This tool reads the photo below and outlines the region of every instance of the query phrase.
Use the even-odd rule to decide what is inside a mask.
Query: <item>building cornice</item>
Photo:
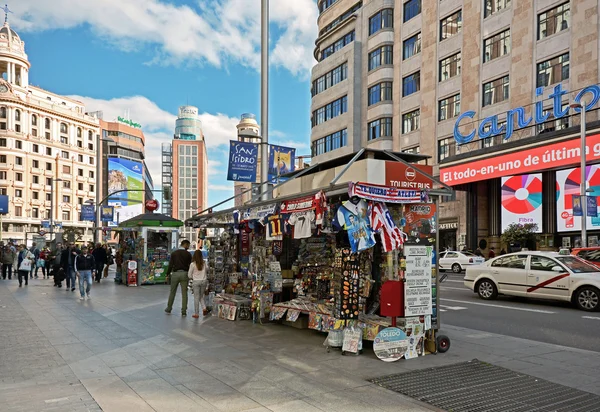
[[[48,114],[66,119],[98,129],[100,129],[100,124],[84,118],[81,118],[85,116],[81,114],[77,115],[68,113],[69,109],[59,110],[38,105],[29,100],[23,100],[13,95],[0,96],[0,104],[17,104],[25,108],[33,109]],[[91,116],[89,119],[93,119]]]

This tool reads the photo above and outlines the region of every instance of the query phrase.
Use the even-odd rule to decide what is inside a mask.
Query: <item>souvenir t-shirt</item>
[[[266,227],[266,239],[271,241],[276,240],[282,240],[283,231],[283,227],[281,215],[277,214],[278,215],[273,215],[269,216],[264,219]]]
[[[314,211],[310,210],[311,211],[292,213],[288,221],[289,224],[294,226],[294,232],[293,239],[299,239],[310,238],[312,235],[311,224],[315,221],[315,216]]]
[[[344,202],[337,211],[337,219],[340,225],[344,229],[348,232],[349,240],[352,251],[354,253],[368,249],[375,245],[374,235],[368,224],[368,206],[365,200],[362,199],[355,204],[350,201]]]

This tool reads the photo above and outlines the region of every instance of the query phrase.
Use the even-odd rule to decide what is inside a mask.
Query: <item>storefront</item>
[[[223,319],[238,320],[250,317],[256,322],[279,321],[298,328],[318,330],[329,334],[329,345],[354,353],[358,352],[362,339],[379,343],[378,357],[412,358],[424,354],[426,340],[435,348],[435,332],[439,327],[437,284],[435,265],[437,229],[436,198],[449,192],[435,187],[428,168],[413,166],[394,154],[378,151],[365,150],[352,158],[335,160],[302,171],[275,190],[275,200],[254,203],[249,209],[231,209],[191,218],[185,224],[200,228],[220,228],[218,237],[212,240],[209,252],[209,301],[213,307],[213,315]],[[397,327],[405,339],[386,348],[379,334],[394,323],[386,314],[390,306],[398,305],[400,321]],[[403,287],[392,298],[382,293],[383,287],[392,283]]]
[[[561,247],[576,247],[581,245],[581,232],[582,222],[580,202],[581,162],[580,115],[566,110],[562,117],[518,129],[526,112],[522,107],[508,112],[499,121],[498,116],[489,117],[479,122],[462,124],[457,120],[455,130],[456,145],[454,155],[443,160],[440,165],[440,180],[466,194],[458,216],[467,216],[466,243],[468,248],[475,249],[483,239],[490,246],[509,247],[500,243],[500,235],[512,224],[537,224],[537,243],[518,246],[546,250],[556,250]],[[587,221],[587,245],[597,244],[600,233],[600,220],[596,199],[600,194],[600,123],[595,105],[600,95],[593,94],[593,104],[588,105],[586,143],[588,216]],[[490,128],[502,132],[491,136]],[[549,107],[545,119],[553,113]],[[513,124],[506,124],[506,115]]]
[[[440,241],[439,250],[460,250],[462,246],[460,248],[457,242],[458,219],[452,219],[450,220],[440,221],[439,227],[440,235]]]

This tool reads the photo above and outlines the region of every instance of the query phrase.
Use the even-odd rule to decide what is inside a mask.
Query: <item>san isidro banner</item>
[[[96,218],[96,213],[95,206],[93,205],[85,205],[85,204],[81,206],[81,220],[84,221],[88,221],[95,222]]]
[[[280,176],[295,170],[295,155],[296,149],[292,148],[274,145],[270,145],[269,149],[268,178],[270,182],[284,181]]]
[[[230,141],[230,147],[228,171],[227,180],[231,181],[248,182],[256,182],[257,166],[258,160],[259,144],[254,143],[235,141]]]

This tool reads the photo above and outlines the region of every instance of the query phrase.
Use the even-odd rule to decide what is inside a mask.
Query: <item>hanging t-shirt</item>
[[[277,240],[282,240],[283,230],[282,217],[278,214],[276,215],[272,215],[265,218],[266,232],[266,240],[272,241]]]
[[[407,235],[400,230],[396,225],[386,205],[380,202],[372,202],[369,206],[369,217],[372,229],[380,234],[384,251],[387,252],[397,249],[405,242]]]
[[[368,206],[365,200],[361,200],[355,204],[350,201],[344,202],[337,211],[337,219],[340,226],[347,231],[352,252],[354,253],[368,249],[375,245],[374,235],[368,224]]]
[[[293,239],[299,239],[310,238],[312,235],[312,230],[311,226],[315,219],[315,215],[314,211],[310,210],[311,211],[292,213],[288,221],[289,224],[294,226],[294,232]]]

